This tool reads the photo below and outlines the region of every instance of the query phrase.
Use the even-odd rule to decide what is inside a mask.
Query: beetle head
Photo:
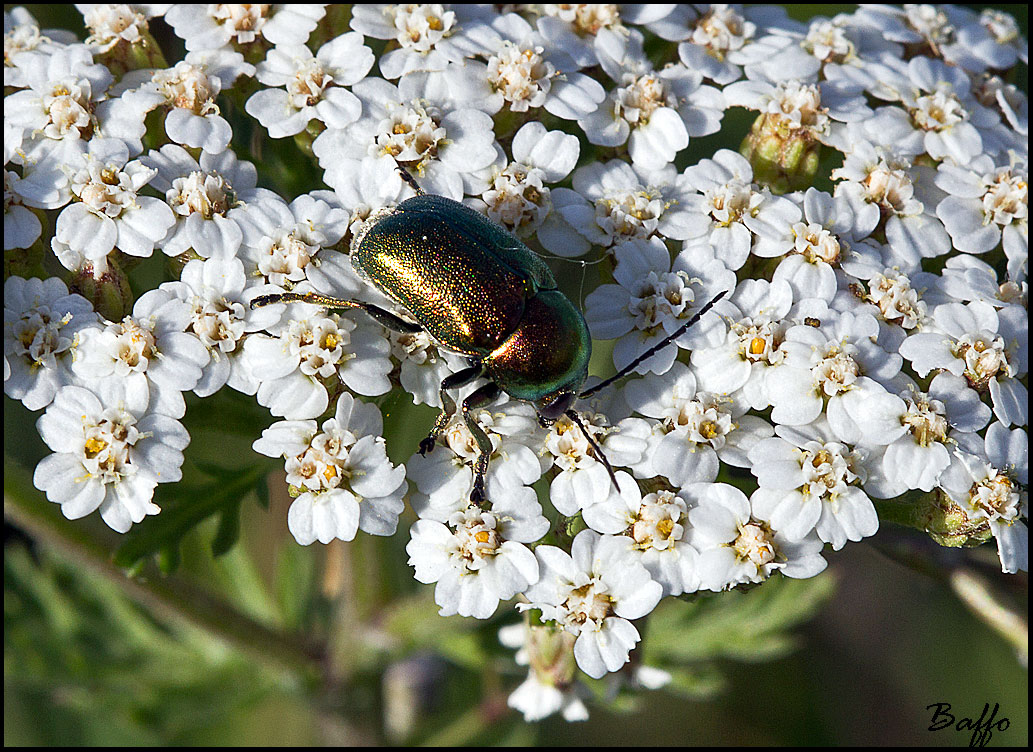
[[[566,413],[572,406],[578,396],[577,392],[569,389],[560,389],[533,403],[539,416],[539,423],[544,427],[550,426]]]

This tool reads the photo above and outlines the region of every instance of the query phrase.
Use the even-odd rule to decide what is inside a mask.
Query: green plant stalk
[[[273,668],[290,670],[306,677],[318,675],[322,670],[324,649],[300,637],[281,633],[263,626],[210,594],[179,579],[142,579],[130,577],[111,562],[111,551],[81,525],[65,519],[54,504],[43,503],[37,494],[29,492],[30,485],[26,470],[5,457],[4,488],[4,516],[35,540],[78,565],[115,584],[130,598],[153,611],[158,617],[202,629]]]

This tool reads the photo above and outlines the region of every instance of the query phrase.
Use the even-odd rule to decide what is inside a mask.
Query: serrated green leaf
[[[710,664],[703,664],[690,667],[679,667],[668,670],[672,678],[669,684],[664,686],[664,690],[696,700],[706,699],[712,697],[725,689],[727,680],[717,667]]]
[[[794,580],[782,577],[773,578],[747,593],[731,592],[702,597],[691,603],[669,599],[654,611],[648,622],[649,639],[645,641],[646,662],[655,665],[700,661],[717,657],[726,657],[752,661],[766,660],[785,654],[794,646],[793,638],[789,631],[795,625],[809,618],[831,594],[834,587],[834,580],[830,575],[806,580]]]
[[[179,542],[182,538],[199,524],[210,517],[239,505],[242,497],[252,490],[264,475],[268,465],[262,468],[256,466],[231,478],[219,480],[200,486],[189,486],[178,484],[172,487],[159,486],[155,494],[155,501],[162,509],[162,513],[148,518],[132,527],[126,535],[126,540],[115,553],[114,560],[116,565],[127,568],[139,561]]]

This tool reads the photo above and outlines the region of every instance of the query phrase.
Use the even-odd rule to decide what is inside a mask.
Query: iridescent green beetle
[[[587,390],[582,390],[591,354],[591,338],[583,315],[559,288],[544,260],[501,226],[463,204],[441,196],[426,194],[406,170],[399,170],[416,195],[393,208],[384,209],[371,216],[352,243],[352,265],[361,276],[409,312],[418,323],[409,322],[380,307],[362,301],[331,298],[314,293],[286,293],[257,297],[251,307],[283,302],[306,302],[332,309],[359,308],[390,330],[407,333],[426,332],[446,349],[465,355],[472,365],[444,378],[440,386],[442,409],[431,432],[420,444],[421,455],[431,451],[457,408],[448,392],[483,377],[489,380],[463,400],[462,415],[479,448],[471,500],[481,502],[492,444],[470,412],[493,402],[502,393],[533,404],[544,427],[565,415],[578,425],[617,487],[615,476],[603,452],[584,427],[572,404],[631,372],[638,365],[685,332],[724,294],[716,296],[675,332],[640,356],[613,377]]]

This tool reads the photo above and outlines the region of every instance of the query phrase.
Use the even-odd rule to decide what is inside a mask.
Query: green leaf
[[[218,557],[228,552],[238,540],[240,531],[240,513],[241,503],[239,499],[219,514],[218,527],[211,546],[213,556]],[[264,486],[260,482],[257,486]]]
[[[131,567],[143,558],[162,552],[163,571],[173,571],[178,565],[178,553],[169,550],[178,547],[180,541],[199,524],[213,515],[231,515],[234,519],[232,523],[221,520],[219,531],[213,544],[213,549],[217,554],[226,552],[232,544],[229,537],[231,531],[223,529],[223,525],[232,525],[234,536],[242,498],[264,481],[265,474],[275,462],[263,463],[252,466],[230,478],[220,471],[219,476],[204,484],[179,484],[157,487],[155,501],[162,509],[161,514],[148,518],[132,527],[114,556],[114,564],[126,568]]]
[[[643,645],[646,664],[660,666],[725,657],[748,661],[768,660],[786,654],[795,644],[790,628],[810,618],[834,590],[834,578],[826,575],[805,580],[795,580],[778,576],[745,593],[735,591],[717,594],[704,594],[692,603],[670,599],[663,602],[652,614],[648,623],[648,636]]]

